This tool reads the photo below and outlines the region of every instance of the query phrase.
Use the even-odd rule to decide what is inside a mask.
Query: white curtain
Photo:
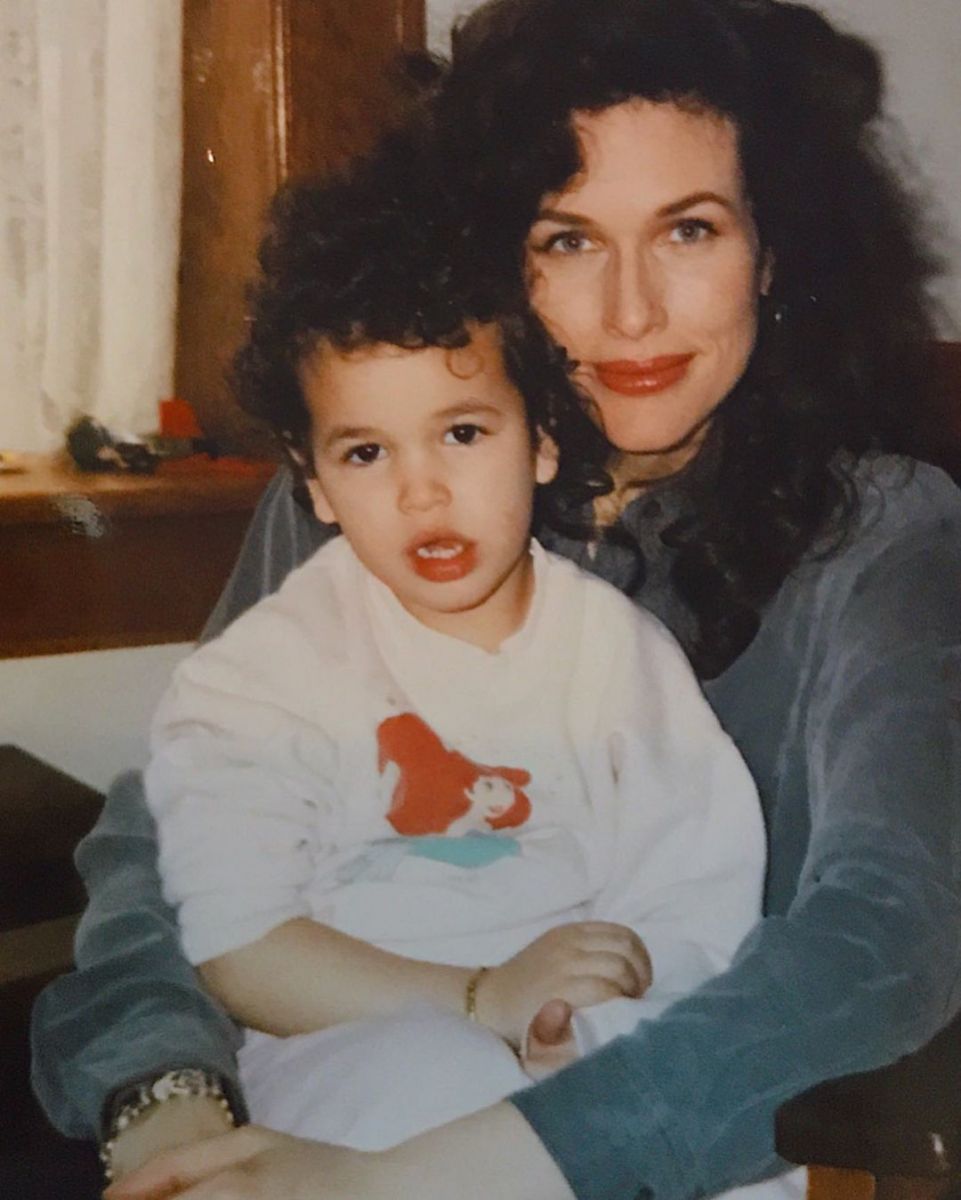
[[[60,445],[64,429],[77,414],[90,413],[118,433],[155,429],[157,402],[171,393],[181,178],[181,0],[0,0],[0,448],[43,451]]]

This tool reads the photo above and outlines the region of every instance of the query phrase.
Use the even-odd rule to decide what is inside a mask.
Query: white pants
[[[424,1002],[393,1016],[353,1022],[312,1033],[282,1039],[251,1031],[240,1054],[241,1078],[253,1121],[301,1137],[364,1150],[384,1150],[430,1129],[494,1104],[531,1082],[508,1047],[491,1030]],[[723,1200],[804,1200],[807,1172],[800,1167],[781,1176],[726,1192]]]

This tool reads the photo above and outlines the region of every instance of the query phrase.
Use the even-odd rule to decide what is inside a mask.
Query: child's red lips
[[[457,534],[444,531],[421,536],[408,545],[407,554],[416,573],[426,580],[433,582],[450,582],[463,578],[473,570],[476,564],[476,543]]]

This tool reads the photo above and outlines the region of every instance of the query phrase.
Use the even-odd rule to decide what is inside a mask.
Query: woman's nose
[[[663,324],[665,312],[662,290],[655,265],[649,262],[644,255],[625,253],[612,256],[605,275],[602,320],[606,331],[622,337],[637,340],[652,329]]]

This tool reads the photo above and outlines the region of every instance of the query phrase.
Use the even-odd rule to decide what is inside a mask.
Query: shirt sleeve
[[[291,571],[334,535],[336,527],[323,525],[298,504],[294,495],[294,483],[289,469],[281,468],[270,481],[255,512],[230,577],[204,629],[201,640],[209,641],[224,631],[235,619],[265,596],[273,594]]]
[[[141,777],[132,773],[120,777],[110,790],[99,822],[78,848],[76,861],[90,899],[76,937],[76,970],[53,981],[39,996],[32,1015],[32,1083],[35,1091],[53,1125],[69,1136],[93,1139],[99,1136],[103,1111],[112,1092],[130,1082],[157,1076],[176,1067],[199,1067],[221,1077],[237,1117],[245,1116],[237,1080],[235,1054],[240,1044],[240,1033],[218,1003],[206,991],[182,953],[175,913],[162,901],[154,823],[145,805]]]
[[[104,1105],[119,1087],[183,1066],[199,1067],[222,1076],[237,1114],[243,1114],[234,1061],[240,1038],[232,1021],[204,989],[182,952],[175,914],[163,899],[157,864],[156,827],[146,807],[140,777],[129,773],[114,784],[96,827],[81,844],[75,857],[90,899],[75,944],[76,970],[51,982],[39,997],[32,1017],[33,1087],[51,1122],[69,1136],[97,1138]],[[330,533],[299,509],[292,498],[290,473],[281,469],[269,485],[253,519],[234,571],[206,630],[210,638],[257,601],[277,588],[292,568],[302,562]]]
[[[580,1200],[615,1200],[642,1195],[681,1200],[750,1181],[776,1169],[772,1126],[777,1105],[819,1081],[885,1064],[925,1043],[961,1006],[961,890],[958,878],[961,841],[961,531],[955,500],[951,516],[932,509],[887,546],[875,546],[855,578],[823,574],[819,585],[832,595],[812,632],[799,623],[781,634],[815,642],[795,695],[812,831],[795,898],[784,913],[761,920],[741,947],[729,969],[659,1016],[513,1100],[560,1166]]]
[[[147,800],[158,826],[160,871],[166,900],[176,907],[187,960],[201,963],[255,941],[288,920],[311,914],[306,894],[319,841],[337,808],[331,783],[335,748],[317,718],[313,700],[319,681],[332,688],[314,652],[285,614],[260,606],[237,621],[222,637],[202,648],[179,666],[152,725],[151,760],[144,775]]]
[[[708,704],[680,647],[658,626],[647,622],[619,639],[617,670],[607,694],[610,732],[604,739],[613,760],[616,782],[615,856],[613,873],[593,905],[593,916],[631,926],[644,942],[652,961],[653,983],[643,1000],[614,1001],[583,1010],[574,1019],[580,1049],[593,1049],[663,1009],[730,965],[734,952],[760,916],[766,849],[759,797],[745,763]]]

